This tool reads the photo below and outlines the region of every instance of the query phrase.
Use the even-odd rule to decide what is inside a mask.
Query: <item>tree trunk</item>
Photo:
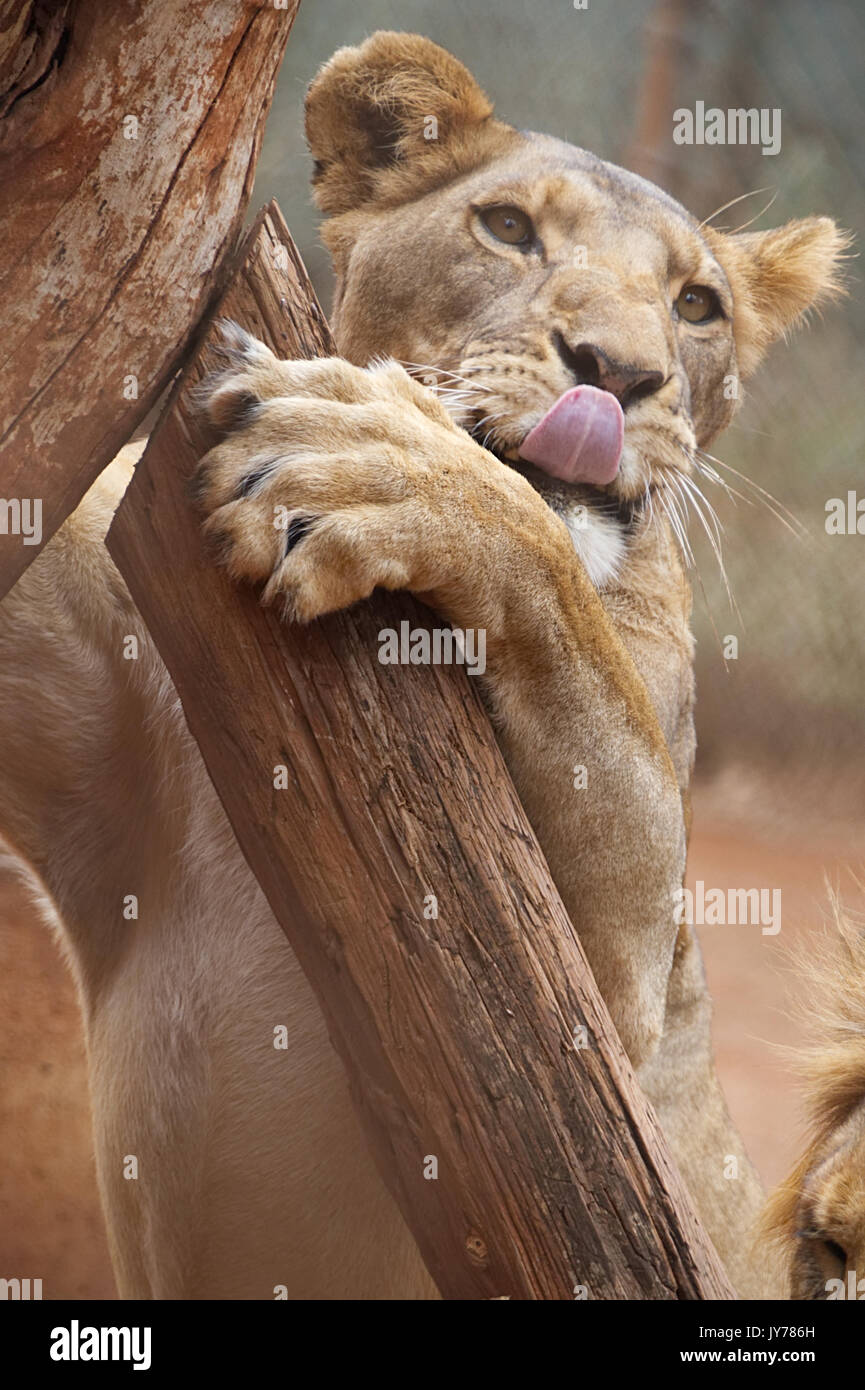
[[[45,0],[11,6],[0,0],[0,186],[2,193],[0,311],[4,342],[0,370],[0,598],[8,590],[147,413],[183,361],[200,318],[224,285],[224,267],[241,228],[275,78],[299,0],[287,0],[287,10],[229,0],[145,0],[106,7],[100,0]]]
[[[727,1298],[732,1291],[672,1164],[657,1123],[639,1089],[517,796],[470,677],[458,667],[381,666],[376,657],[381,628],[425,625],[429,616],[407,596],[382,596],[307,627],[285,626],[248,591],[236,590],[205,556],[185,485],[201,454],[213,443],[190,400],[189,388],[214,362],[212,330],[177,387],[116,518],[107,542],[181,695],[187,719],[246,856],[319,997],[378,1164],[441,1291],[448,1298],[599,1299]],[[261,215],[221,309],[285,357],[333,353],[333,343],[281,217],[274,206]]]
[[[621,160],[625,167],[660,185],[674,196],[681,197],[682,160],[675,158],[680,151],[673,143],[673,96],[677,78],[686,60],[693,57],[688,38],[688,9],[686,0],[654,0],[644,26],[643,56],[637,89],[632,139]]]

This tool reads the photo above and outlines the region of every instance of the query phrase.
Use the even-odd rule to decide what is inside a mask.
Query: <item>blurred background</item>
[[[736,1119],[767,1184],[779,1180],[799,1149],[801,1122],[792,1067],[781,1048],[802,1040],[791,1006],[808,998],[808,977],[788,970],[787,948],[827,929],[825,876],[856,914],[865,909],[861,879],[865,822],[865,536],[826,534],[826,501],[856,491],[864,498],[865,413],[861,395],[865,321],[860,264],[849,261],[849,297],[773,353],[752,385],[735,424],[712,451],[773,496],[806,528],[796,539],[768,509],[710,493],[725,528],[724,558],[738,612],[730,608],[712,551],[692,524],[698,668],[698,759],[689,877],[712,887],[781,888],[784,924],[776,937],[748,925],[703,928],[702,937],[715,1001],[715,1043],[723,1082]],[[276,195],[327,310],[332,281],[308,190],[309,165],[302,134],[303,88],[332,50],[382,27],[420,32],[450,49],[470,68],[511,124],[556,135],[654,179],[702,219],[739,195],[751,195],[714,219],[719,228],[767,227],[813,213],[827,214],[859,235],[865,188],[865,8],[855,0],[778,0],[758,6],[745,0],[589,0],[585,10],[567,0],[302,0],[265,136],[252,206]],[[83,1052],[71,985],[51,939],[9,880],[0,879],[0,1070],[0,1131],[17,1139],[0,1168],[0,1275],[44,1277],[44,1297],[111,1297],[113,1288],[92,1175]],[[782,143],[777,156],[763,156],[759,146],[677,146],[672,139],[674,109],[705,106],[780,108]],[[730,634],[738,637],[738,658],[724,662],[721,645]]]

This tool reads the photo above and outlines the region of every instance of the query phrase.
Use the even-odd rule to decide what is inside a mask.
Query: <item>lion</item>
[[[674,919],[685,867],[689,783],[694,757],[691,597],[681,553],[684,499],[695,496],[704,450],[733,417],[739,384],[809,308],[837,294],[844,237],[829,219],[809,217],[772,231],[724,235],[700,223],[659,188],[568,143],[506,125],[461,62],[422,36],[383,32],[336,54],[311,82],[305,110],[315,189],[337,278],[332,322],[339,358],[284,363],[240,330],[227,331],[228,369],[208,388],[207,409],[225,437],[202,462],[199,491],[207,531],[230,570],[302,622],[361,600],[377,586],[411,590],[456,626],[486,632],[485,695],[508,766],[623,1041],[710,1233],[740,1294],[771,1293],[767,1261],[748,1256],[748,1231],[762,1204],[761,1188],[727,1112],[711,1060],[709,1001],[694,932]],[[438,1294],[368,1153],[317,1002],[240,853],[181,714],[178,698],[102,542],[138,452],[126,449],[0,607],[0,734],[19,755],[0,764],[4,835],[49,898],[78,985],[87,1037],[98,1175],[119,1291],[129,1298],[334,1298],[434,1298]],[[274,1022],[288,1022],[289,1050],[270,1047]],[[139,635],[140,660],[121,659],[127,634]],[[126,894],[142,904],[137,921],[121,916]],[[586,768],[586,789],[574,790],[573,765]],[[734,1155],[738,1180],[722,1176]]]
[[[808,1145],[786,1181],[772,1194],[760,1222],[761,1237],[780,1251],[786,1296],[796,1300],[865,1299],[865,1029],[865,927],[844,914],[837,899],[833,900],[835,932],[820,943],[809,942],[807,956],[797,961],[801,975],[808,980],[808,1011],[800,1010],[812,1046],[799,1050],[798,1067],[804,1081],[809,1126]]]

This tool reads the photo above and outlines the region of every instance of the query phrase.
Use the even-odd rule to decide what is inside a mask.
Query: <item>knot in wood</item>
[[[466,1251],[471,1262],[476,1265],[481,1267],[486,1265],[488,1257],[487,1248],[485,1242],[477,1232],[471,1231],[466,1238]]]

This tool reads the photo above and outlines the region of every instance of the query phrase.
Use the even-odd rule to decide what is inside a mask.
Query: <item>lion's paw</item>
[[[264,602],[281,595],[291,618],[307,620],[364,598],[377,586],[429,591],[441,580],[449,553],[441,537],[447,526],[447,511],[437,506],[435,481],[451,453],[469,444],[434,397],[392,362],[361,369],[339,358],[281,362],[259,341],[232,326],[226,345],[229,369],[203,387],[210,419],[230,435],[201,461],[196,488],[207,517],[204,530],[218,545],[222,559],[234,577],[265,582]]]

